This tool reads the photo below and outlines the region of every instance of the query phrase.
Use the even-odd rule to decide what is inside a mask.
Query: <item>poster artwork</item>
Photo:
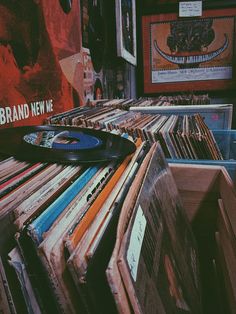
[[[63,1],[53,0],[49,2],[45,0],[36,1],[32,0],[26,0],[16,1],[11,0],[7,1],[0,1],[0,37],[1,41],[0,52],[0,128],[16,126],[42,124],[46,117],[70,109],[83,103],[83,67],[81,53],[81,41],[80,10],[78,1]]]
[[[235,18],[231,16],[227,17],[218,17],[197,19],[166,21],[151,23],[151,83],[167,83],[197,81],[220,80],[227,80],[232,79],[233,57],[234,37],[234,28]]]

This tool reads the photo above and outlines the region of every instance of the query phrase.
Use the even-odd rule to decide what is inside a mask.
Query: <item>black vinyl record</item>
[[[134,152],[136,148],[134,143],[127,139],[114,134],[102,131],[84,128],[57,126],[39,126],[19,127],[0,130],[0,153],[13,156],[20,160],[35,162],[39,161],[44,162],[75,163],[86,163],[106,161],[122,158]]]

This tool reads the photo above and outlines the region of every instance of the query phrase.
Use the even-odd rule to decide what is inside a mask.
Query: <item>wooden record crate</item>
[[[171,169],[187,214],[191,222],[198,246],[199,252],[204,314],[213,313],[225,314],[228,313],[236,313],[236,212],[236,192],[232,180],[224,167],[219,166],[179,164],[170,164]]]

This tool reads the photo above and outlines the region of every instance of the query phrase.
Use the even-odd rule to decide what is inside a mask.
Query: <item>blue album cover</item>
[[[43,237],[43,233],[48,231],[49,229],[58,217],[74,198],[83,188],[91,179],[99,169],[100,169],[101,165],[96,165],[96,166],[88,168],[75,182],[56,199],[47,209],[28,226],[27,230],[30,235],[34,241],[38,244],[42,243]]]

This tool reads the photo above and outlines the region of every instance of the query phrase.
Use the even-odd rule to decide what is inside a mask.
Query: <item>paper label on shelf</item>
[[[141,250],[142,245],[145,232],[146,224],[146,219],[144,215],[143,211],[140,205],[139,205],[137,213],[135,219],[131,234],[130,241],[127,253],[127,260],[130,270],[132,276],[134,280],[136,282],[138,267]]]
[[[187,2],[179,2],[179,17],[188,17],[201,16],[202,14],[202,1],[189,1]]]

